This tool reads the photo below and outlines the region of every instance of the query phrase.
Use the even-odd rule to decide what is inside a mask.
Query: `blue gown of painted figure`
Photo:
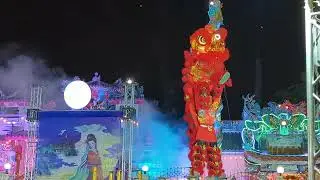
[[[101,162],[98,151],[97,152],[96,140],[93,134],[89,134],[86,143],[86,148],[84,154],[81,159],[81,161],[74,176],[69,179],[70,180],[103,180],[102,170],[101,166]]]
[[[89,149],[87,146],[84,154],[83,156],[82,156],[80,165],[78,167],[76,172],[74,176],[69,179],[70,180],[87,180],[89,176],[89,170],[87,166],[87,162]]]

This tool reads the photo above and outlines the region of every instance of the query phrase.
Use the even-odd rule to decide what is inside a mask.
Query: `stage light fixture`
[[[146,173],[148,170],[149,172],[149,167],[147,165],[143,165],[142,167],[142,171]]]
[[[133,82],[133,81],[130,77],[127,81],[128,84],[132,84]]]
[[[278,166],[277,169],[277,173],[282,174],[284,173],[284,167],[282,166]]]
[[[4,165],[5,173],[8,174],[9,174],[9,171],[11,168],[12,167],[10,163],[5,163]]]

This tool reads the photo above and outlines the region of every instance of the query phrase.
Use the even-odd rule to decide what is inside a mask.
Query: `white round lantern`
[[[87,83],[84,82],[79,80],[77,80],[68,84],[64,91],[64,99],[66,103],[70,108],[78,110],[79,109],[81,109],[88,105],[91,99],[91,90]]]

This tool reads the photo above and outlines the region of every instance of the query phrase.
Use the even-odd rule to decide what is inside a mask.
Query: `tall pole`
[[[313,43],[318,41],[316,37],[318,36],[319,26],[314,18],[318,13],[313,12],[313,7],[312,0],[305,0],[305,41],[306,55],[305,53],[306,59],[306,92],[307,106],[308,126],[307,130],[308,140],[308,180],[315,180],[315,172],[319,172],[319,169],[315,165],[315,161],[320,152],[315,153],[315,146],[317,142],[315,135],[315,121],[318,115],[316,108],[316,104],[320,104],[320,100],[317,88],[314,86],[319,83],[320,77],[318,71],[319,66],[315,61],[320,57],[317,57],[318,49],[317,43]]]
[[[263,76],[262,78],[263,74],[262,61],[263,60],[259,57],[256,58],[255,76],[255,94],[258,101],[262,101],[262,94],[261,96],[262,92],[262,86]]]
[[[130,133],[129,138],[130,138],[129,143],[130,141],[129,148],[129,171],[128,175],[129,179],[132,179],[132,163],[133,157],[132,159],[133,145],[133,124],[134,126],[133,122],[130,122],[129,126],[130,130],[129,129]]]
[[[262,96],[263,92],[262,91],[263,71],[262,63],[263,61],[263,57],[262,50],[264,43],[264,26],[263,26],[265,21],[264,16],[265,12],[264,7],[264,1],[262,0],[256,0],[255,3],[255,11],[254,13],[256,26],[255,29],[255,38],[256,36],[255,45],[256,49],[255,50],[256,61],[255,68],[255,90],[254,88],[255,93],[255,97],[256,97],[258,101],[263,101]]]

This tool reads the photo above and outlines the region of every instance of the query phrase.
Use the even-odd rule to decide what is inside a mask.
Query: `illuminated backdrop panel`
[[[52,111],[50,112],[41,112],[40,114],[39,141],[37,159],[37,172],[39,180],[44,179],[78,180],[95,179],[99,180],[107,177],[108,172],[114,170],[118,164],[119,152],[121,152],[120,141],[120,123],[119,119],[122,115],[122,113],[118,111]]]

